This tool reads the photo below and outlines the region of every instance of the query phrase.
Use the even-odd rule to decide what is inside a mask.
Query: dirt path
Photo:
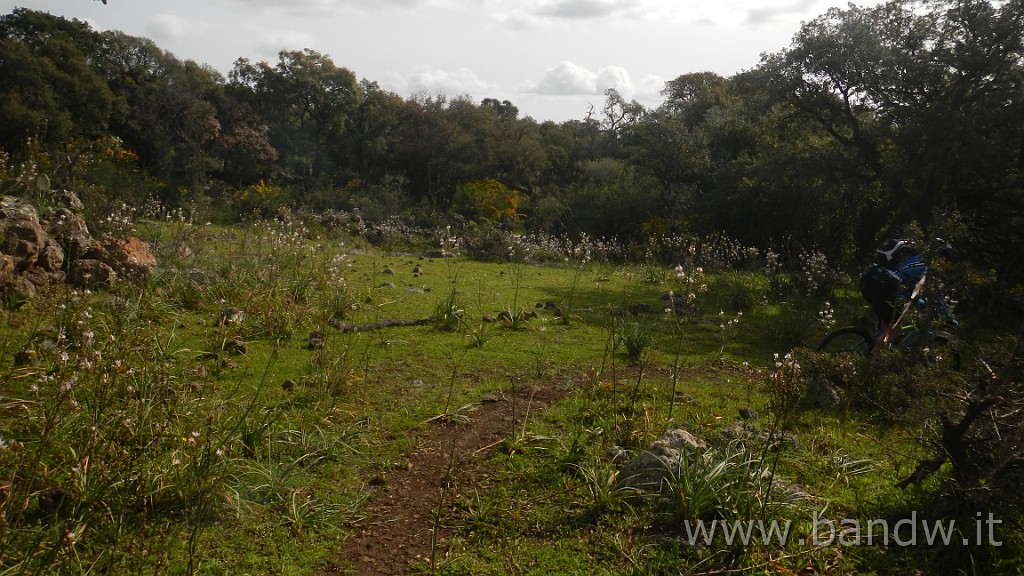
[[[558,393],[548,388],[535,388],[522,391],[515,403],[511,397],[486,397],[475,411],[469,413],[470,421],[465,423],[439,422],[422,438],[408,458],[409,469],[389,471],[374,483],[379,484],[368,505],[367,518],[355,527],[355,532],[346,542],[335,565],[325,570],[324,574],[345,574],[357,576],[394,576],[407,573],[411,565],[417,561],[430,562],[434,525],[433,510],[437,506],[442,482],[447,482],[445,505],[449,505],[463,487],[470,488],[477,483],[480,459],[490,456],[503,439],[511,435],[514,409],[518,420],[531,402],[531,415],[544,408],[557,398]],[[440,543],[439,550],[447,549],[443,542],[449,535],[442,526],[439,533]],[[453,455],[457,466],[449,467]]]

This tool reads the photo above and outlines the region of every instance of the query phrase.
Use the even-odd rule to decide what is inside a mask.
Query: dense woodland
[[[1024,1],[946,0],[922,1],[895,0],[872,8],[836,8],[803,25],[787,48],[765,55],[751,69],[727,78],[708,72],[684,73],[664,85],[664,103],[653,110],[607,89],[603,105],[580,119],[558,123],[521,116],[514,102],[438,94],[396,95],[313,50],[280,52],[277,63],[238,59],[227,77],[203,64],[178,60],[148,39],[92,30],[87,23],[20,8],[0,18],[0,181],[3,194],[19,194],[32,187],[26,174],[44,175],[49,188],[71,188],[96,200],[137,204],[154,197],[168,207],[207,208],[204,218],[239,219],[255,213],[273,215],[280,207],[356,211],[369,221],[400,215],[411,223],[430,225],[456,214],[471,224],[634,241],[661,234],[725,234],[749,245],[773,246],[784,255],[812,246],[852,272],[881,237],[915,226],[925,234],[949,236],[979,283],[1008,294],[1021,284],[1020,261],[1024,251]]]

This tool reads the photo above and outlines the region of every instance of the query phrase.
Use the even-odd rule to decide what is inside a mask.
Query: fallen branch
[[[332,319],[328,321],[329,325],[343,333],[369,331],[392,327],[415,326],[430,324],[434,320],[431,318],[410,320],[390,319],[385,319],[374,323],[359,325],[351,325],[336,319]]]

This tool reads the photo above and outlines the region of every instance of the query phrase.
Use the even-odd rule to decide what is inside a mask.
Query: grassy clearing
[[[0,436],[0,573],[311,573],[340,562],[337,553],[374,492],[373,477],[406,466],[403,455],[438,421],[469,418],[482,397],[527,385],[556,387],[564,399],[544,412],[523,412],[494,456],[472,460],[474,484],[438,517],[454,536],[438,543],[439,555],[416,570],[449,574],[655,574],[705,571],[899,573],[942,564],[943,551],[918,551],[901,565],[883,548],[764,544],[748,546],[686,543],[683,527],[695,519],[788,519],[806,537],[812,512],[853,519],[910,510],[927,492],[891,488],[921,454],[909,423],[846,406],[822,411],[789,408],[769,375],[780,371],[774,355],[821,337],[833,316],[854,317],[861,308],[851,293],[827,305],[802,297],[775,272],[620,265],[589,261],[487,263],[435,254],[432,245],[386,252],[295,219],[233,227],[200,226],[179,222],[145,223],[141,233],[157,245],[161,269],[146,285],[93,294],[60,287],[24,307],[4,311]],[[640,450],[673,425],[708,439],[716,451],[688,467],[673,509],[630,498],[615,488],[611,453]],[[793,434],[796,442],[772,450],[782,436],[756,437],[741,446],[720,436],[746,407],[760,414],[753,421],[761,431]],[[338,328],[430,318],[430,324],[359,331]],[[763,484],[771,471],[807,500]],[[686,499],[700,484],[709,488],[701,507]]]

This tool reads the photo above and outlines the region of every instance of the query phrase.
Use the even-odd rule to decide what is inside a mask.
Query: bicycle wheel
[[[957,339],[954,335],[946,332],[936,332],[929,340],[927,349],[925,351],[925,360],[928,364],[954,371],[960,371],[962,359]]]
[[[830,353],[839,353],[850,352],[861,355],[867,355],[871,350],[873,343],[871,335],[866,329],[856,326],[846,326],[829,333],[817,346],[816,351]]]

